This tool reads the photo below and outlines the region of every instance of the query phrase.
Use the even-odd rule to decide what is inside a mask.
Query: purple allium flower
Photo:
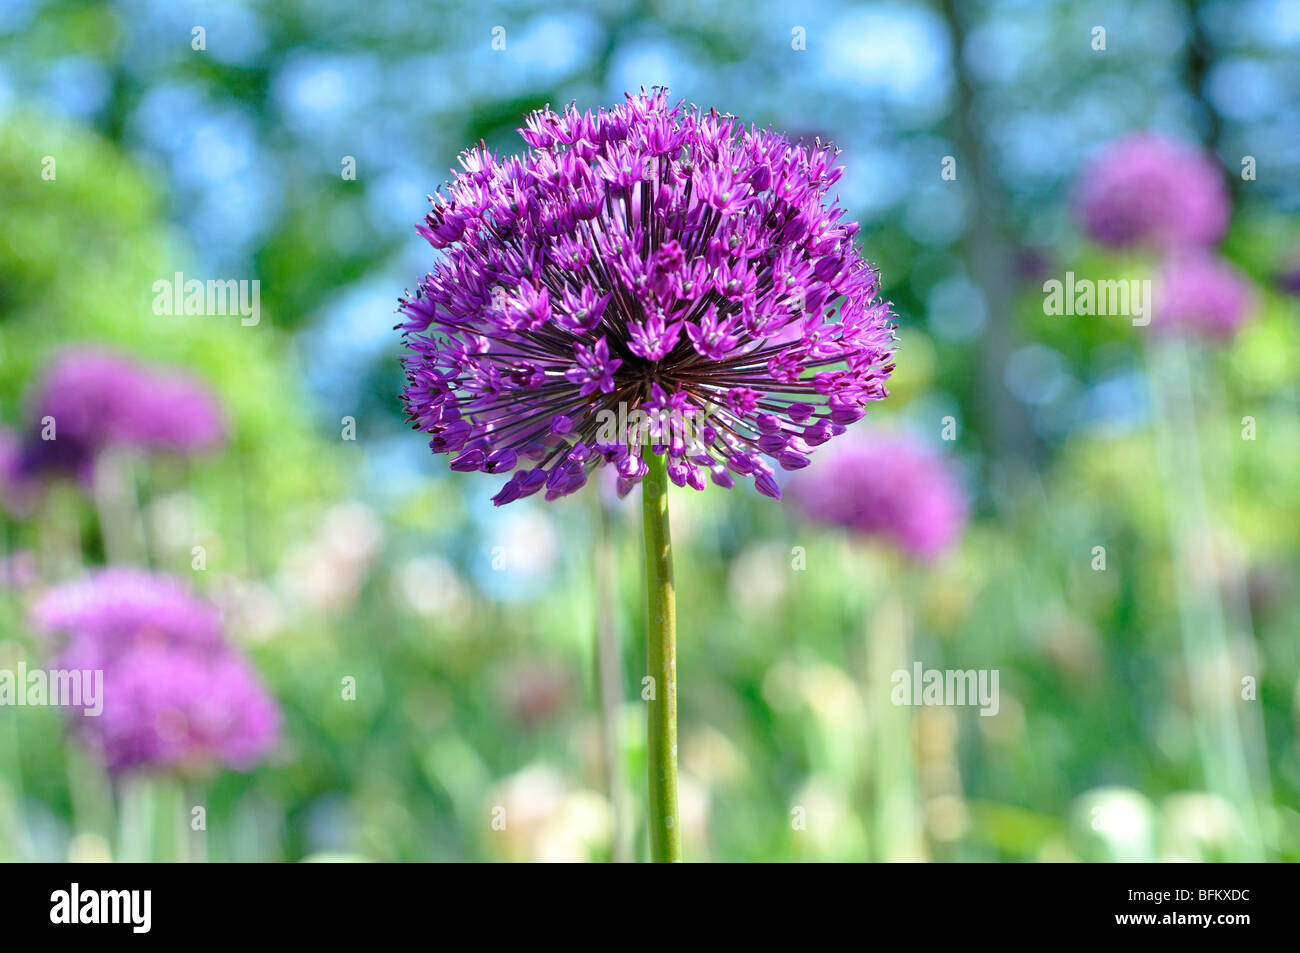
[[[531,151],[502,160],[482,146],[467,151],[418,230],[442,255],[415,295],[403,298],[407,417],[455,470],[513,474],[493,500],[498,506],[545,489],[549,500],[574,492],[602,464],[614,465],[624,494],[647,472],[639,444],[668,457],[668,474],[677,486],[734,485],[732,474],[753,477],[760,493],[780,497],[769,459],[790,470],[804,467],[811,451],[865,415],[867,403],[884,398],[895,344],[889,304],[877,300],[878,277],[852,244],[858,229],[827,194],[842,173],[830,148],[792,145],[778,134],[746,127],[733,117],[672,105],[660,89],[605,112],[540,110],[527,117],[521,135]]]
[[[75,729],[84,742],[101,754],[112,774],[134,769],[174,769],[189,773],[205,771],[219,764],[237,770],[252,768],[279,740],[280,715],[277,707],[243,659],[224,646],[208,653],[181,646],[154,645],[133,649],[103,668],[103,711],[97,716],[73,715]],[[56,666],[65,670],[94,668],[73,652],[60,656]]]
[[[26,475],[53,470],[88,477],[97,453],[111,446],[126,446],[139,449],[192,453],[220,446],[226,430],[216,395],[187,373],[141,364],[119,354],[99,350],[81,349],[62,352],[53,360],[30,403],[31,424],[23,450],[20,467]],[[54,440],[42,439],[43,419],[54,418]]]
[[[220,616],[216,608],[174,578],[134,569],[110,568],[93,573],[84,579],[59,585],[46,592],[32,610],[32,619],[39,629],[66,637],[68,646],[85,663],[104,664],[133,649],[161,645],[178,645],[208,652],[222,646],[224,639]]]
[[[855,433],[830,449],[818,470],[796,476],[791,482],[791,490],[799,507],[816,521],[844,527],[855,533],[884,538],[914,559],[933,560],[958,540],[969,516],[966,495],[943,457],[927,445],[908,435],[887,431]]]
[[[171,578],[133,570],[110,569],[48,591],[32,611],[39,628],[65,638],[53,665],[57,669],[103,671],[103,710],[98,716],[74,715],[74,726],[81,737],[100,752],[113,773],[141,767],[199,771],[219,764],[238,769],[250,767],[278,741],[280,718],[278,709],[245,661],[225,640],[217,610]]]
[[[1155,289],[1153,324],[1164,331],[1192,332],[1210,340],[1223,341],[1231,337],[1249,316],[1252,304],[1250,283],[1226,261],[1207,252],[1195,251],[1172,256],[1162,269]]]
[[[1076,190],[1076,208],[1085,231],[1097,242],[1115,248],[1146,244],[1161,249],[1213,244],[1225,232],[1230,214],[1230,202],[1220,168],[1209,155],[1163,135],[1140,133],[1112,142],[1083,170]]]

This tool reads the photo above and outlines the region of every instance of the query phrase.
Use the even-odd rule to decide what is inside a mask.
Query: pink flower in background
[[[123,446],[146,451],[163,451],[187,454],[217,448],[225,440],[225,424],[218,400],[209,388],[187,373],[137,362],[123,355],[106,350],[79,349],[60,352],[50,363],[29,405],[29,419],[18,467],[25,476],[54,470],[88,478],[97,455],[106,448]],[[46,439],[46,419],[53,419],[53,439]]]
[[[1194,333],[1211,340],[1224,340],[1232,336],[1249,317],[1252,303],[1251,287],[1247,279],[1227,262],[1207,252],[1186,252],[1170,257],[1161,272],[1155,289],[1153,324],[1162,330]]]
[[[1076,191],[1075,206],[1084,231],[1096,241],[1113,249],[1145,244],[1158,249],[1211,245],[1224,234],[1230,215],[1230,201],[1221,170],[1210,155],[1178,141],[1155,134],[1141,133],[1112,142],[1082,170]]]
[[[923,560],[933,560],[958,541],[969,514],[965,495],[946,460],[924,443],[905,434],[889,431],[852,432],[830,448],[819,468],[800,473],[790,481],[790,490],[797,504],[812,520],[844,527],[854,533],[883,538],[909,556]]]
[[[237,769],[250,768],[278,742],[280,725],[279,709],[242,656],[226,641],[217,610],[172,578],[133,570],[109,569],[47,591],[33,610],[33,622],[47,633],[62,637],[62,647],[50,666],[57,670],[98,670],[103,672],[102,713],[93,717],[77,711],[71,716],[76,734],[103,757],[110,772],[152,768],[200,771],[219,765]]]

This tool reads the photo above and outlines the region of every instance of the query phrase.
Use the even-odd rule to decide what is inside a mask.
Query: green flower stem
[[[111,451],[100,455],[95,464],[92,491],[97,510],[106,560],[112,564],[149,566],[148,549],[137,486],[134,461],[122,453]]]
[[[651,859],[655,862],[681,861],[677,784],[676,654],[676,623],[667,491],[666,456],[647,453],[648,471],[642,481],[647,600],[647,671],[653,682],[653,697],[649,698],[647,755],[649,786],[649,816]]]
[[[151,779],[144,777],[128,777],[121,780],[117,791],[118,835],[116,856],[119,861],[131,863],[144,863],[156,861],[154,820],[156,812],[156,792]]]
[[[184,832],[189,838],[187,859],[191,862],[202,863],[208,862],[208,850],[206,822],[202,830],[194,830],[192,825],[193,817],[192,813],[193,807],[208,804],[204,782],[196,779],[186,784],[184,789],[185,803],[182,818]]]
[[[1148,346],[1149,377],[1155,414],[1157,451],[1160,458],[1170,530],[1171,551],[1192,720],[1207,789],[1234,806],[1242,831],[1229,859],[1238,862],[1267,862],[1272,847],[1267,838],[1267,824],[1260,815],[1260,804],[1270,800],[1266,762],[1261,769],[1248,753],[1250,746],[1242,719],[1251,706],[1241,706],[1234,677],[1224,678],[1244,653],[1233,643],[1219,582],[1205,583],[1207,568],[1217,570],[1219,556],[1208,547],[1215,530],[1203,477],[1203,466],[1198,434],[1197,389],[1190,368],[1187,344],[1178,338]]]
[[[873,860],[911,863],[925,860],[923,828],[919,813],[914,742],[915,725],[911,707],[893,703],[893,672],[912,670],[912,622],[909,575],[896,554],[890,553],[883,572],[885,583],[875,601],[870,621],[867,653],[873,710],[869,718],[870,742],[868,746],[873,794]],[[864,580],[878,567],[862,565]]]
[[[22,808],[24,796],[21,751],[20,718],[8,717],[0,720],[0,774],[5,780],[0,786],[0,861],[6,862],[21,861],[36,859],[31,839]],[[12,660],[5,658],[6,665]]]

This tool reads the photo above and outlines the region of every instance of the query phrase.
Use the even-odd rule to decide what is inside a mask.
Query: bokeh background
[[[89,342],[186,370],[218,392],[231,424],[224,448],[196,459],[141,458],[130,471],[144,562],[209,597],[283,711],[282,740],[257,768],[111,779],[53,708],[0,708],[0,858],[93,859],[174,852],[177,812],[206,807],[202,851],[213,860],[604,860],[645,856],[640,507],[599,492],[491,507],[499,479],[451,473],[401,421],[396,300],[434,261],[413,228],[461,149],[478,141],[517,152],[520,114],[546,103],[596,108],[645,85],[843,150],[840,191],[899,316],[901,347],[891,396],[861,424],[908,430],[943,454],[969,497],[972,516],[959,544],[927,564],[811,522],[749,489],[672,492],[677,577],[684,853],[692,860],[1203,860],[1300,858],[1300,533],[1300,423],[1296,406],[1300,275],[1300,3],[785,2],[405,3],[2,0],[0,13],[0,425],[18,429],[41,372],[62,348]],[[1205,148],[1221,163],[1234,211],[1221,251],[1253,285],[1249,320],[1228,340],[1188,344],[1190,412],[1161,415],[1144,330],[1122,319],[1044,315],[1045,279],[1151,275],[1151,262],[1090,244],[1071,212],[1071,184],[1093,153],[1124,134],[1149,128]],[[49,659],[28,612],[44,590],[114,559],[93,492],[67,479],[48,487],[39,506],[0,517],[0,668]],[[915,660],[930,668],[998,670],[1000,709],[889,706],[887,672]],[[185,277],[260,280],[261,321],[154,314],[154,281]],[[602,633],[621,661],[602,693],[597,647]],[[1207,703],[1201,678],[1228,680],[1233,704]],[[1195,470],[1175,465],[1190,439],[1200,448]]]

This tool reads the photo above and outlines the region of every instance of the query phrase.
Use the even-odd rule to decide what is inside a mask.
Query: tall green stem
[[[916,862],[926,860],[923,829],[918,806],[916,754],[914,740],[915,726],[911,707],[893,703],[893,673],[912,669],[913,624],[906,576],[897,558],[891,558],[886,565],[886,585],[871,616],[871,634],[868,650],[868,682],[872,687],[872,711],[869,723],[874,825],[874,859],[886,862]]]
[[[1218,577],[1222,575],[1213,545],[1214,529],[1204,483],[1198,428],[1196,387],[1189,369],[1186,343],[1175,338],[1149,350],[1149,374],[1156,421],[1157,450],[1161,458],[1169,516],[1172,556],[1191,711],[1207,789],[1231,804],[1238,816],[1242,832],[1230,859],[1240,862],[1260,862],[1268,859],[1267,825],[1260,815],[1261,793],[1269,790],[1266,759],[1252,759],[1242,721],[1250,707],[1241,705],[1239,674],[1232,673],[1242,653],[1231,644]]]
[[[649,469],[642,482],[647,601],[647,671],[652,680],[652,696],[648,701],[648,736],[649,816],[651,859],[655,862],[675,862],[681,860],[677,786],[676,675],[676,623],[667,491],[666,457],[647,453],[646,458]]]
[[[121,778],[117,793],[118,829],[118,842],[116,856],[121,862],[140,863],[156,861],[154,820],[156,812],[155,788],[150,778],[141,776]]]

